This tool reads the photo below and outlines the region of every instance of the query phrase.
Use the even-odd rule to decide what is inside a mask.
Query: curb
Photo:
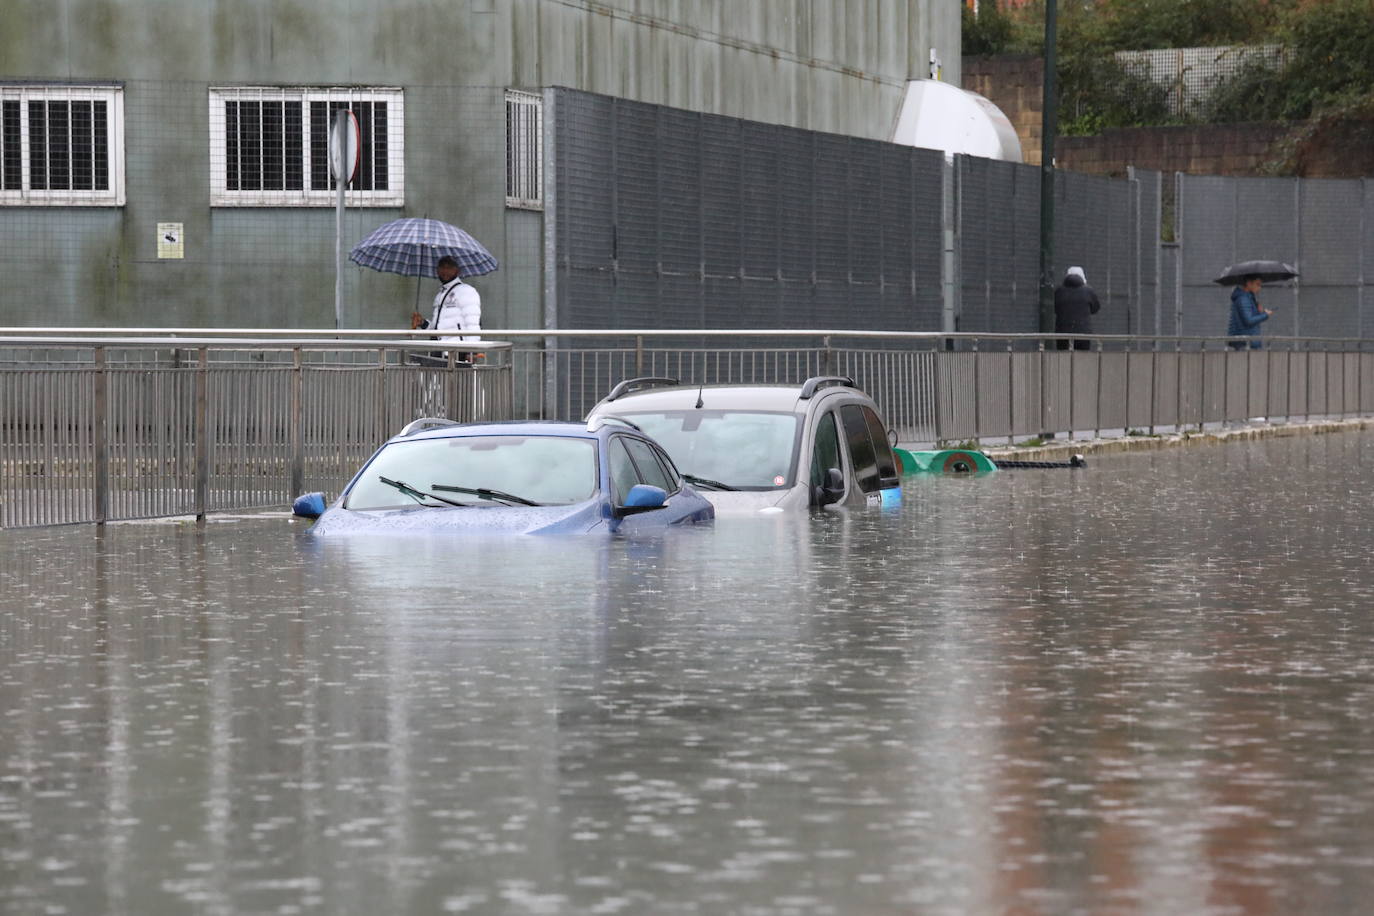
[[[1174,434],[1103,439],[1069,440],[1035,447],[1001,446],[986,447],[981,450],[995,461],[999,458],[1009,460],[1067,460],[1072,454],[1098,454],[1154,450],[1173,447],[1223,444],[1228,442],[1327,434],[1374,428],[1374,418],[1356,418],[1343,420],[1248,426],[1239,428],[1196,431]]]

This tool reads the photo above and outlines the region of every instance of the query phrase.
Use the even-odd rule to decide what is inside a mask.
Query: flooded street
[[[1005,471],[976,478],[908,477],[900,511],[733,520],[648,540],[523,538],[317,541],[284,515],[213,520],[203,528],[170,522],[0,531],[0,911],[7,914],[324,913],[670,914],[1139,913],[1356,913],[1374,891],[1374,433],[1361,432],[1091,457],[1088,469]]]

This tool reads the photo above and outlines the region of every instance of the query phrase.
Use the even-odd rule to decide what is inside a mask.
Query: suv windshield
[[[490,506],[502,504],[485,496],[453,489],[484,490],[543,505],[566,505],[590,498],[596,492],[597,472],[595,441],[585,439],[543,436],[475,436],[393,442],[385,446],[363,472],[345,500],[345,508],[359,510],[421,505],[445,506],[453,503]],[[421,495],[409,494],[396,486],[397,480]],[[423,494],[437,494],[441,499],[427,498]]]
[[[685,409],[653,412],[616,412],[638,425],[665,449],[683,474],[715,481],[735,489],[773,489],[790,486],[794,477],[792,468],[799,418],[794,413]]]

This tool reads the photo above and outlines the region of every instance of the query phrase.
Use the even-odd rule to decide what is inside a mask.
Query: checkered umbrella
[[[446,255],[453,257],[458,264],[461,276],[467,277],[487,274],[498,269],[499,264],[483,245],[462,229],[442,221],[425,218],[403,218],[383,224],[351,250],[348,258],[361,266],[407,276],[434,277],[437,259]]]

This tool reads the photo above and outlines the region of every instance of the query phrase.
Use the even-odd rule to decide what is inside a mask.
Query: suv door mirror
[[[659,487],[647,484],[635,484],[626,496],[624,505],[616,507],[615,513],[618,518],[662,508],[666,504],[667,494],[665,490]]]
[[[845,489],[845,483],[842,469],[831,467],[825,473],[824,483],[816,488],[815,501],[816,505],[823,507],[840,501],[843,497]]]
[[[298,496],[293,503],[293,516],[314,519],[323,514],[326,509],[324,494],[320,492],[314,492]]]

